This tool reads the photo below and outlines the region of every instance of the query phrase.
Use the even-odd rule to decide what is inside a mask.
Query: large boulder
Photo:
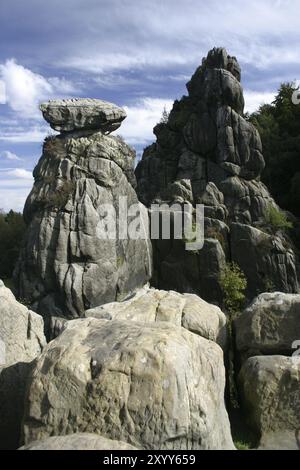
[[[238,264],[246,276],[248,281],[247,290],[248,298],[252,299],[257,296],[260,292],[265,292],[269,289],[289,293],[294,293],[298,292],[297,266],[295,255],[291,246],[286,244],[280,235],[270,235],[259,229],[244,224],[236,223],[231,224],[231,252],[232,260]]]
[[[143,323],[116,320],[112,321],[90,318],[69,321],[65,330],[46,347],[33,372],[28,390],[24,427],[25,444],[54,435],[71,434],[75,432],[92,432],[111,439],[127,442],[136,447],[150,449],[233,449],[229,422],[224,402],[225,375],[222,350],[218,345],[167,322]]]
[[[273,235],[267,215],[269,208],[280,211],[260,177],[265,165],[258,130],[243,116],[244,101],[241,83],[241,69],[235,57],[230,57],[224,48],[213,48],[202,62],[187,85],[188,95],[176,100],[168,118],[154,127],[156,142],[145,149],[143,156],[136,169],[137,189],[140,200],[149,208],[153,204],[189,203],[196,209],[197,204],[204,205],[204,230],[205,242],[203,248],[192,254],[186,252],[184,244],[177,240],[154,240],[154,285],[160,289],[174,290],[198,294],[208,302],[222,303],[222,294],[220,286],[220,274],[226,261],[234,261],[242,267],[248,280],[247,298],[251,299],[259,293],[267,290],[266,285],[272,285],[275,289],[291,293],[298,292],[297,261],[293,245],[284,229]]]
[[[96,131],[84,136],[70,132],[46,139],[43,149],[43,154],[34,171],[35,183],[24,207],[24,216],[28,226],[16,273],[16,281],[19,296],[27,300],[35,311],[41,312],[47,320],[47,330],[51,316],[72,318],[84,315],[85,310],[104,303],[122,299],[146,283],[151,278],[152,257],[151,244],[148,233],[148,214],[146,208],[139,202],[134,188],[135,180],[133,172],[135,153],[121,138],[104,135],[102,131]],[[131,226],[138,228],[129,233]]]
[[[242,402],[246,418],[253,429],[261,439],[262,447],[271,446],[274,441],[276,435],[282,436],[290,435],[291,439],[290,443],[291,447],[295,445],[295,440],[299,442],[300,416],[300,360],[294,357],[274,356],[257,356],[248,359],[244,364],[240,372],[239,380]],[[284,444],[288,448],[289,444]]]
[[[20,437],[21,423],[24,407],[24,399],[26,383],[27,378],[32,366],[32,362],[41,352],[46,343],[43,331],[43,318],[31,311],[23,305],[17,302],[11,291],[5,287],[2,281],[0,281],[0,449],[13,449],[18,447]]]
[[[41,441],[36,441],[20,448],[19,450],[138,450],[138,449],[126,443],[109,439],[92,433],[77,433],[64,436],[55,436],[49,437]]]
[[[300,340],[300,295],[296,294],[286,294],[278,292],[272,293],[264,293],[255,298],[251,304],[242,314],[238,316],[234,323],[236,340],[236,347],[242,361],[251,356],[262,355],[291,355],[293,352],[293,344],[296,340]]]
[[[101,130],[108,133],[119,128],[122,122],[126,117],[125,110],[111,103],[97,99],[69,99],[65,100],[53,100],[46,103],[42,103],[40,106],[43,116],[53,129],[60,132],[68,132],[80,130]]]
[[[146,286],[129,299],[122,302],[115,302],[91,309],[85,312],[85,317],[93,317],[101,319],[133,321],[144,323],[160,322],[165,321],[181,326],[192,332],[212,341],[217,342],[221,347],[226,347],[226,316],[217,306],[207,303],[198,296],[191,294],[182,294],[172,291],[160,291],[155,289],[151,289]]]

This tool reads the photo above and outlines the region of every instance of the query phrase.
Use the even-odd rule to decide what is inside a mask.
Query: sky
[[[300,0],[188,0],[53,0],[46,2],[39,0],[0,0],[0,209],[22,211],[25,200],[33,184],[32,171],[41,155],[42,140],[52,131],[43,119],[38,107],[39,103],[55,98],[86,97],[109,100],[126,109],[128,117],[117,132],[136,148],[139,158],[144,147],[154,140],[152,128],[159,121],[164,107],[170,109],[174,100],[187,93],[185,85],[211,47],[225,47],[230,54],[237,57],[242,68],[242,84],[245,92],[246,110],[252,113],[261,103],[271,103],[281,82],[300,80],[300,31],[299,24]]]

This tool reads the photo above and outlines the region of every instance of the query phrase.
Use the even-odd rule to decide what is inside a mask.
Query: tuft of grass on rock
[[[250,443],[241,441],[234,441],[234,444],[237,450],[245,451],[246,450],[250,450],[251,448],[251,447]]]

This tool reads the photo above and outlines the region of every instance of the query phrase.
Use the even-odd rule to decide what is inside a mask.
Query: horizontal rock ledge
[[[61,132],[72,132],[78,130],[100,130],[105,133],[109,133],[119,128],[122,122],[126,117],[126,113],[124,109],[117,106],[115,104],[97,99],[87,99],[75,98],[77,99],[51,100],[47,103],[43,103],[39,106],[44,118],[50,125],[52,129]]]

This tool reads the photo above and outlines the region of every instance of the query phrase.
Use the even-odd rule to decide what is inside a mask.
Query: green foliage
[[[245,299],[245,291],[247,286],[247,282],[246,278],[244,274],[236,263],[227,263],[223,269],[221,273],[220,279],[220,283],[223,293],[225,306],[229,314],[233,316],[241,310],[243,306]]]
[[[241,441],[234,441],[234,444],[237,450],[243,450],[241,451],[250,450],[251,448],[251,447],[249,443]]]
[[[286,215],[281,211],[280,211],[275,207],[271,205],[269,205],[265,212],[264,216],[265,218],[266,223],[272,227],[275,231],[280,230],[290,229],[293,228],[293,223],[288,220]]]
[[[232,325],[232,321],[234,318],[242,308],[245,300],[245,292],[247,285],[246,277],[237,264],[232,262],[226,264],[221,272],[220,279],[220,284],[223,294],[224,304],[228,314],[228,361],[227,372],[228,384],[227,384],[231,405],[234,408],[238,408],[238,393],[235,378],[234,353],[234,343]]]
[[[300,105],[293,104],[292,100],[292,96],[296,88],[294,84],[290,83],[283,83],[280,87],[274,102],[270,105],[264,105],[260,107],[258,111],[254,113],[248,118],[257,128],[261,136],[263,147],[263,152],[266,163],[266,167],[262,175],[262,180],[269,188],[277,203],[283,208],[294,213],[296,216],[300,216],[300,146]]]
[[[19,253],[25,229],[25,225],[22,214],[12,211],[6,214],[2,212],[0,214],[0,278],[11,278]]]

